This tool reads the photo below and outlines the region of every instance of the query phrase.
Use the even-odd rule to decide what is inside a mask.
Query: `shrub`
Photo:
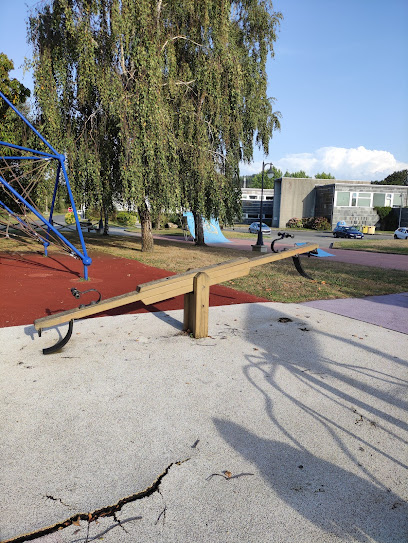
[[[116,219],[118,223],[124,226],[133,226],[136,224],[137,220],[137,215],[133,213],[124,211],[121,211],[117,213]]]
[[[286,225],[287,228],[302,228],[303,226],[303,220],[298,218],[293,218],[289,220]]]
[[[293,218],[288,221],[286,225],[287,228],[307,228],[317,230],[330,230],[331,228],[330,224],[326,217],[307,217],[305,218]]]
[[[328,221],[326,217],[314,217],[310,228],[317,230],[330,230],[331,228],[330,222]]]
[[[182,223],[182,217],[180,214],[174,213],[170,213],[167,217],[167,222],[170,222],[176,224],[180,227],[181,227]]]
[[[69,212],[65,214],[65,220],[66,224],[74,224],[75,222],[75,217],[73,212]]]
[[[397,217],[391,207],[374,207],[374,209],[377,213],[379,217],[380,224],[380,228],[384,230],[394,230],[398,227],[398,222]]]

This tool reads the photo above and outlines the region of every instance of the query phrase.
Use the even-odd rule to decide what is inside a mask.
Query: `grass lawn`
[[[364,239],[362,240],[351,240],[337,241],[333,242],[333,248],[365,251],[408,255],[408,240],[395,239],[385,240],[374,240]]]
[[[228,230],[222,232],[224,236],[228,239],[249,239],[253,238],[255,242],[258,234],[252,234],[248,232],[241,232]],[[167,229],[154,229],[153,232],[154,235],[169,236],[177,236],[184,237],[184,233],[182,229],[178,228]],[[125,230],[138,233],[142,232],[140,227],[130,227]],[[264,237],[271,237],[269,235],[264,234]]]
[[[296,271],[291,259],[264,265],[253,269],[248,276],[227,282],[226,285],[273,301],[286,302],[299,302],[320,299],[359,297],[408,291],[408,275],[405,271],[378,268],[332,262],[328,259],[321,259],[302,257],[304,269],[316,279],[312,282],[300,276]],[[224,248],[207,247],[203,248],[165,240],[156,240],[154,253],[141,252],[141,239],[122,236],[103,236],[85,232],[84,236],[90,257],[95,252],[104,252],[120,257],[138,260],[144,264],[176,272],[183,272],[190,268],[197,268],[240,257],[252,258],[258,255],[248,251],[240,251]],[[2,238],[0,242],[0,251],[27,252],[42,251],[42,246],[32,241],[19,241]],[[74,234],[68,233],[67,237],[74,243]],[[92,277],[92,266],[89,271]],[[120,280],[120,270],[117,279]]]

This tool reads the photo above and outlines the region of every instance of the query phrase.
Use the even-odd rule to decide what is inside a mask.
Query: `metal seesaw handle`
[[[73,319],[69,321],[69,323],[68,330],[66,335],[59,341],[54,345],[50,347],[46,348],[45,347],[42,351],[44,355],[54,353],[58,351],[64,347],[70,339],[72,335],[73,327],[74,320]],[[41,338],[41,334],[42,330],[41,329],[37,331]]]

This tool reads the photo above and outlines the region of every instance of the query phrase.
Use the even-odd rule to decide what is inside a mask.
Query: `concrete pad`
[[[402,293],[378,296],[370,296],[363,298],[353,298],[329,300],[318,300],[304,303],[303,305],[344,316],[361,321],[369,323],[406,334],[408,334],[408,293]]]
[[[407,532],[406,444],[408,429],[406,410],[407,348],[399,333],[298,304],[263,303],[210,308],[210,337],[196,340],[181,332],[182,312],[127,315],[75,322],[73,337],[62,352],[43,357],[41,349],[54,343],[58,336],[56,330],[45,331],[39,339],[32,326],[0,329],[0,356],[2,437],[0,447],[2,509],[0,515],[0,540],[26,541],[22,536],[71,519],[68,527],[36,539],[42,543],[71,543],[102,539],[106,542],[272,542],[406,542]]]

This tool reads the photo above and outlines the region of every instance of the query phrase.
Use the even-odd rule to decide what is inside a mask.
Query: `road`
[[[323,248],[329,248],[331,243],[335,240],[332,233],[326,231],[322,232],[310,230],[308,231],[302,231],[287,229],[273,229],[271,235],[264,235],[264,243],[268,245],[270,244],[272,240],[278,237],[277,233],[283,231],[294,235],[295,242],[308,242],[319,243],[319,246]],[[228,239],[228,232],[233,231],[237,232],[248,233],[248,238],[253,240],[253,244],[256,242],[257,236],[253,234],[249,234],[248,229],[244,227],[237,227],[235,228],[224,228],[223,233]],[[384,240],[393,238],[392,234],[375,234],[373,235],[366,235],[366,239],[375,240]]]

